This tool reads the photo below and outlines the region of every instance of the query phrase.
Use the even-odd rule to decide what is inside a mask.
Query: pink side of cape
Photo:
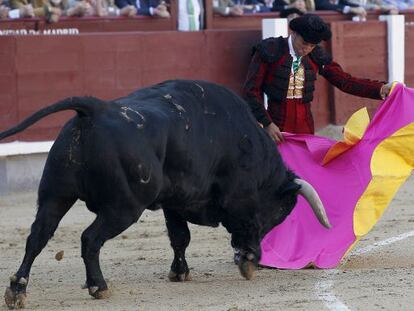
[[[367,129],[361,141],[345,152],[324,166],[320,165],[328,149],[336,142],[327,138],[309,135],[301,135],[285,134],[286,141],[278,146],[286,165],[299,176],[313,185],[317,191],[324,205],[333,228],[325,229],[317,220],[307,202],[300,197],[295,208],[283,223],[270,231],[261,242],[262,258],[260,264],[265,266],[289,269],[300,269],[311,264],[320,268],[331,268],[337,266],[346,252],[356,239],[353,229],[353,215],[356,204],[371,180],[370,163],[372,155],[377,145],[398,130],[414,121],[414,90],[397,85],[387,100],[381,105]]]

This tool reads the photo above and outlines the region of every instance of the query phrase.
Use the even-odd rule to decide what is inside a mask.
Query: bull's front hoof
[[[191,277],[189,272],[187,272],[180,274],[176,273],[171,270],[169,271],[168,277],[171,282],[178,282],[191,281]]]
[[[239,270],[241,274],[245,279],[249,280],[253,278],[255,273],[256,267],[255,263],[254,263],[251,261],[244,258],[241,258],[239,262]]]
[[[17,293],[19,294],[14,293],[10,287],[7,287],[4,295],[5,301],[6,304],[9,309],[21,309],[25,308],[26,300],[26,294],[24,293]]]
[[[106,299],[110,297],[111,296],[111,292],[110,289],[100,289],[96,286],[93,286],[88,288],[89,294],[96,299]]]

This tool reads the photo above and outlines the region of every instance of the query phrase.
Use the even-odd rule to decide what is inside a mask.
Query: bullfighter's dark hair
[[[296,32],[301,35],[304,40],[309,43],[316,44],[320,43],[322,40],[325,41],[329,40],[331,38],[332,34],[328,26],[319,16],[311,14],[306,14],[296,18],[290,21],[289,25],[290,29]]]

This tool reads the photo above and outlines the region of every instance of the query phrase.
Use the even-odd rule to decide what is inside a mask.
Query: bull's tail
[[[0,133],[0,140],[20,132],[33,124],[43,118],[51,114],[61,111],[70,110],[76,110],[79,116],[91,116],[102,110],[106,108],[107,102],[101,100],[94,97],[71,97],[58,102],[40,110],[35,113],[26,119],[16,126],[5,131]]]

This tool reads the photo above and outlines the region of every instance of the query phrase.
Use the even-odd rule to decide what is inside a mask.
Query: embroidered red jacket
[[[243,89],[243,95],[249,104],[254,115],[258,121],[265,127],[274,122],[283,132],[286,121],[287,94],[292,62],[293,60],[290,54],[287,39],[282,37],[277,38],[271,38],[264,40],[254,48],[254,54],[250,64],[246,80]],[[303,96],[299,103],[307,106],[304,109],[306,115],[307,123],[311,125],[313,133],[313,118],[310,109],[310,104],[313,99],[313,93],[315,89],[315,82],[318,73],[324,77],[332,84],[345,92],[353,95],[375,99],[381,99],[380,92],[381,87],[385,82],[356,78],[343,71],[340,65],[333,61],[331,57],[318,45],[311,53],[303,57],[301,61],[304,67],[305,73],[305,80]],[[263,103],[263,92],[268,96],[268,109],[266,110]]]

